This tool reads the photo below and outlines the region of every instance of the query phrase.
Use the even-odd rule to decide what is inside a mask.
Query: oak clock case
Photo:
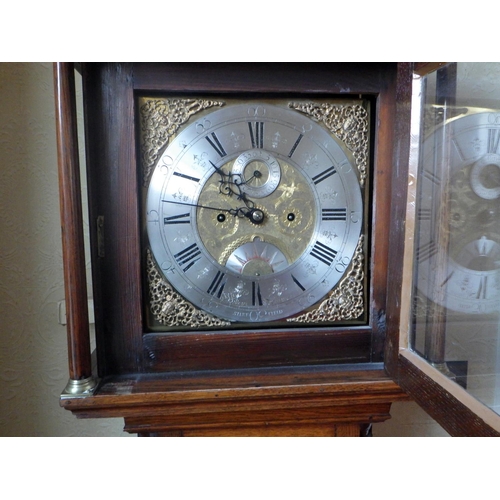
[[[59,62],[55,68],[63,211],[68,246],[64,252],[69,271],[65,274],[74,324],[67,323],[71,386],[62,397],[61,405],[81,418],[124,417],[126,431],[146,435],[361,435],[371,423],[387,420],[392,402],[405,397],[400,388],[386,376],[382,362],[386,325],[389,235],[396,229],[391,224],[393,147],[395,143],[397,64],[284,64],[271,67],[261,64],[86,63],[82,65],[83,97],[97,364],[92,363],[83,279],[84,260],[80,241],[67,231],[83,224],[74,207],[79,206],[78,193],[74,110],[66,98],[71,96],[73,66]],[[81,381],[94,382],[90,390]]]
[[[329,325],[366,322],[366,211],[369,180],[369,103],[364,100],[293,100],[241,100],[198,97],[142,96],[137,100],[141,123],[141,170],[143,175],[145,288],[147,326],[150,331],[170,331],[196,329],[233,329],[248,327]]]

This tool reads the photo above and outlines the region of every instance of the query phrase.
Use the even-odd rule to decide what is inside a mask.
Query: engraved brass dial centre
[[[286,258],[288,265],[294,262],[303,254],[314,233],[316,222],[315,198],[309,184],[298,170],[284,162],[280,162],[281,182],[271,194],[255,201],[255,208],[249,211],[249,215],[243,218],[230,216],[221,218],[217,212],[201,208],[197,209],[197,225],[200,237],[207,250],[217,262],[224,266],[232,253],[239,247],[257,238],[276,247]],[[230,209],[243,204],[236,196],[226,196],[219,191],[220,175],[216,172],[207,181],[201,192],[199,199],[199,205],[214,206]],[[229,162],[222,170],[231,172],[233,163]]]

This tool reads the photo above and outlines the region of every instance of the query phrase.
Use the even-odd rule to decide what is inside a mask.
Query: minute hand
[[[226,212],[234,216],[245,216],[248,209],[247,207],[242,207],[234,209],[230,209],[220,208],[191,203],[180,202],[167,200],[162,200],[162,202],[174,204],[194,207],[207,209],[222,212]]]
[[[198,204],[181,202],[166,200],[162,200],[162,202],[186,206],[201,208],[222,212],[226,212],[234,216],[242,217],[246,217],[250,219],[253,223],[259,224],[263,222],[264,216],[262,210],[245,207],[236,208],[230,209],[220,208],[202,205]]]

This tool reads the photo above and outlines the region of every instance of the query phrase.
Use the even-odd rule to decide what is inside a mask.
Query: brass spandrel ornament
[[[230,325],[230,322],[219,319],[209,314],[205,313],[191,304],[175,291],[159,271],[149,251],[147,253],[147,270],[149,289],[149,308],[156,321],[161,324],[170,327],[221,327]]]
[[[155,322],[173,328],[208,328],[253,323],[262,325],[286,320],[309,324],[346,321],[362,318],[365,306],[364,187],[368,172],[369,144],[368,114],[364,104],[342,103],[251,102],[242,104],[231,101],[146,99],[143,106],[142,157],[147,193],[145,204],[146,227],[150,249],[147,256],[149,307]],[[217,111],[206,109],[212,106],[221,106]]]
[[[360,239],[350,268],[338,287],[331,292],[326,300],[322,301],[319,305],[303,315],[288,319],[289,322],[306,323],[326,322],[352,320],[360,318],[364,313],[365,309],[364,290],[365,284],[364,261],[364,238],[362,234]]]
[[[187,122],[191,117],[206,109],[223,106],[225,102],[202,99],[173,99],[141,98],[139,101],[141,132],[140,142],[141,146],[141,159],[143,170],[144,185],[147,185],[153,168],[158,159],[159,152],[168,145],[171,138],[177,133],[181,126]]]
[[[369,117],[367,109],[361,105],[342,105],[326,103],[319,104],[310,102],[304,103],[298,103],[294,102],[289,104],[290,108],[294,109],[312,117],[326,126],[330,132],[336,136],[354,156],[356,168],[358,169],[360,185],[363,186],[366,179],[368,170],[369,126]]]

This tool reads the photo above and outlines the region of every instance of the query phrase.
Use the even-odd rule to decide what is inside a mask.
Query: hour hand
[[[243,183],[243,182],[240,175],[240,182],[231,180],[232,177],[234,177],[234,174],[230,173],[231,174],[226,174],[222,169],[218,167],[210,160],[209,161],[210,163],[214,169],[221,177],[220,181],[221,185],[227,184],[228,185],[234,184],[235,185],[239,185]],[[230,194],[229,192],[226,194]]]
[[[223,177],[227,175],[227,174],[224,173],[222,169],[218,167],[210,160],[209,161],[209,162],[215,170],[218,173]]]
[[[240,187],[247,183],[243,180],[243,176],[239,173],[235,174],[234,173],[226,174],[222,169],[218,167],[211,161],[209,162],[220,176],[220,180],[219,193],[229,196],[235,195],[238,200],[242,200],[248,209],[254,209],[255,203],[247,197],[246,193]]]

